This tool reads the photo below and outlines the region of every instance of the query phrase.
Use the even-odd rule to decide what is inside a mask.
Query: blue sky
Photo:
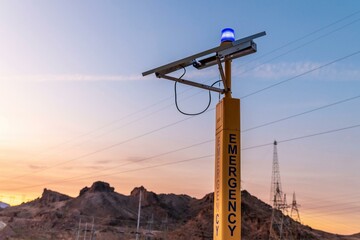
[[[2,179],[13,179],[0,187],[1,197],[6,202],[13,196],[18,200],[39,196],[44,186],[75,196],[81,188],[100,178],[111,183],[121,193],[128,194],[134,186],[144,185],[151,191],[183,193],[198,197],[212,191],[213,187],[214,117],[215,112],[211,110],[200,116],[188,119],[177,111],[174,105],[173,83],[152,76],[142,77],[140,73],[153,68],[219,45],[221,29],[232,26],[238,39],[265,30],[267,35],[256,40],[259,52],[233,61],[233,97],[241,98],[242,128],[246,129],[360,95],[360,54],[350,55],[360,51],[360,1],[229,1],[225,3],[216,1],[0,1],[0,158]],[[347,130],[279,144],[278,148],[283,187],[290,201],[292,192],[296,190],[298,202],[302,205],[301,213],[306,224],[329,231],[341,233],[359,232],[359,216],[360,180],[358,176],[360,132],[359,127]],[[360,123],[360,98],[243,133],[242,140],[244,148],[303,136],[356,125]],[[270,192],[272,145],[242,151],[242,187],[268,203]],[[200,111],[208,103],[207,92],[179,85],[179,102],[184,111]],[[198,71],[189,69],[186,78],[196,81],[211,83],[219,79],[217,68]],[[322,66],[338,59],[335,63],[248,97],[243,97],[258,90]],[[150,167],[193,158],[200,159],[156,168]],[[218,100],[218,95],[213,94],[212,110]],[[87,174],[87,179],[67,179]],[[192,145],[196,147],[179,150]]]

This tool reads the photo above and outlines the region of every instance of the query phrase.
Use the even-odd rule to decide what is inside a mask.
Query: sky
[[[360,160],[360,91],[360,2],[355,0],[251,1],[164,1],[50,1],[40,0],[34,1],[0,0],[0,201],[16,204],[39,197],[44,187],[76,197],[82,188],[98,180],[109,182],[118,192],[128,195],[133,188],[142,185],[153,192],[185,194],[200,198],[214,189],[214,164],[215,108],[220,96],[213,92],[211,104],[206,113],[193,117],[185,116],[178,112],[174,104],[174,83],[154,76],[141,77],[143,72],[219,45],[221,29],[228,27],[234,28],[237,39],[264,31],[268,34],[255,40],[258,52],[233,61],[232,96],[241,100],[242,154],[242,188],[269,204],[274,140],[280,142],[277,146],[283,190],[290,204],[295,191],[302,222],[317,229],[344,234],[360,232]],[[186,112],[200,112],[208,105],[208,91],[177,85],[179,107]],[[211,84],[220,79],[217,67],[199,70],[189,67],[184,79]],[[182,76],[180,71],[172,74],[176,77]]]

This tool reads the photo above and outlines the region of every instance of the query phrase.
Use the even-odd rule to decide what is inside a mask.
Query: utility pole
[[[81,224],[81,216],[79,219],[79,224],[77,233],[76,240],[79,240],[80,238]]]
[[[241,239],[241,172],[240,168],[241,164],[240,152],[241,146],[240,139],[240,99],[232,98],[231,91],[231,60],[254,53],[258,50],[253,39],[267,35],[264,31],[235,41],[235,31],[229,27],[222,30],[220,46],[205,51],[159,67],[142,73],[143,77],[154,73],[157,77],[207,90],[226,95],[216,106],[216,119],[215,166],[215,174],[213,236],[213,240],[237,240]],[[185,67],[192,66],[198,70],[217,65],[220,73],[223,89],[215,87],[213,85],[207,85],[184,79],[183,76],[179,78],[168,75],[182,68],[186,74]]]
[[[146,239],[151,239],[152,237],[152,225],[154,221],[153,218],[153,214],[152,214],[150,219],[148,221],[148,228],[147,235]]]
[[[94,232],[94,217],[92,217],[92,222],[91,233],[90,240],[93,240]]]
[[[86,221],[85,227],[84,236],[84,240],[86,240],[87,231],[87,227],[88,223]]]
[[[141,204],[142,196],[142,192],[140,189],[139,200],[138,215],[137,223],[136,236],[136,240],[139,240],[139,234],[140,236],[139,228],[140,224],[141,210]]]

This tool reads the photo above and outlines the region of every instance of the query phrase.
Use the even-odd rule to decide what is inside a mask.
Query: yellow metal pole
[[[240,100],[232,98],[231,93],[231,60],[225,60],[225,72],[226,84],[228,88],[225,93],[225,97],[216,105],[216,130],[215,163],[215,180],[214,203],[214,219],[213,240],[237,240],[241,239],[241,190],[240,186],[241,180],[240,149]],[[221,44],[229,44],[227,41]]]
[[[228,88],[225,93],[225,97],[231,97],[229,98],[233,97],[231,95],[231,60],[225,60],[225,73],[226,81],[226,85]]]

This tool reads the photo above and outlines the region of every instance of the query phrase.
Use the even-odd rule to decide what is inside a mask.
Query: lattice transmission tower
[[[296,198],[295,191],[293,194],[293,198],[292,202],[291,207],[290,217],[294,220],[300,223],[301,223],[301,221],[299,212],[298,208],[301,206],[297,203]]]
[[[274,141],[273,160],[272,169],[271,192],[271,197],[270,201],[272,204],[272,213],[270,225],[269,236],[269,240],[273,240],[282,239],[283,231],[283,220],[284,222],[283,215],[288,207],[286,201],[286,195],[283,194],[282,190],[279,165],[277,149],[277,143],[278,142]],[[281,214],[277,214],[280,210]]]

